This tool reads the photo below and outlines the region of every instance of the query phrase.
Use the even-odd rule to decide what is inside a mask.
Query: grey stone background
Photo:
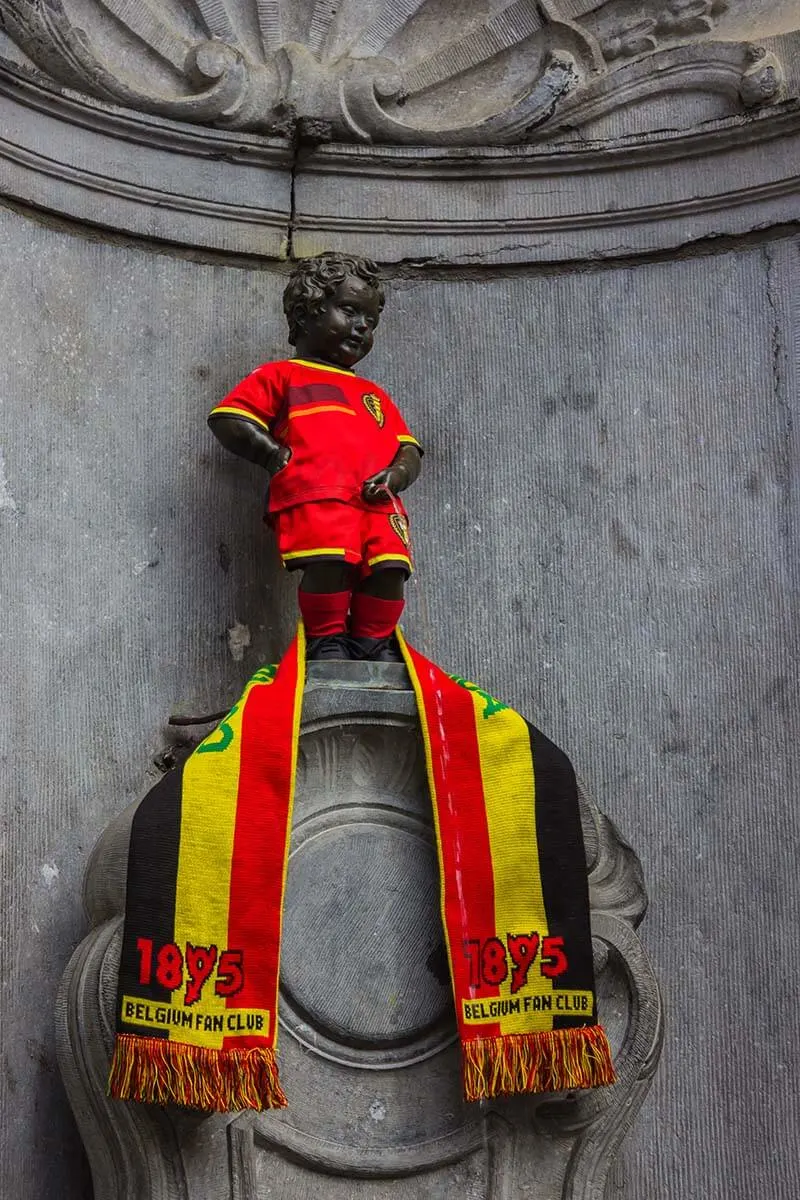
[[[394,278],[375,350],[362,369],[387,387],[428,449],[424,474],[409,497],[419,570],[409,590],[406,631],[421,650],[518,706],[568,751],[597,800],[639,851],[653,899],[642,934],[665,990],[669,1027],[662,1067],[626,1151],[625,1198],[796,1199],[800,1186],[797,1158],[799,1009],[795,1001],[797,807],[790,781],[796,727],[796,627],[793,620],[792,408],[798,395],[797,239],[761,237],[702,256],[562,272],[542,268]],[[280,654],[291,636],[293,591],[261,526],[258,474],[219,450],[204,427],[207,408],[254,364],[286,351],[280,309],[281,269],[217,265],[62,228],[1,209],[0,504],[2,547],[2,655],[6,710],[2,738],[3,1142],[0,1195],[84,1200],[92,1189],[54,1061],[51,1014],[58,977],[84,931],[79,884],[90,846],[108,821],[153,779],[166,716],[181,701],[220,707],[255,666]],[[227,630],[246,625],[252,642],[238,661]]]

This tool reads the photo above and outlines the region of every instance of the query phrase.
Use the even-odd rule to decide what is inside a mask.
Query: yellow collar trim
[[[343,374],[349,377],[354,377],[354,372],[348,369],[335,367],[335,366],[298,358],[292,358],[288,361],[292,363],[324,371]]]

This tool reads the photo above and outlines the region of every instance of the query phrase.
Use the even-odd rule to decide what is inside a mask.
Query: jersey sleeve
[[[282,407],[284,389],[277,363],[267,363],[257,368],[241,381],[211,411],[208,420],[212,421],[215,417],[231,416],[244,418],[269,431]]]
[[[422,455],[423,449],[417,438],[411,433],[399,411],[389,396],[384,392],[384,407],[387,430],[395,437],[399,445],[414,445]]]

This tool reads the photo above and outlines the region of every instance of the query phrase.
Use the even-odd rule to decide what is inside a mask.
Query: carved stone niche
[[[795,0],[259,0],[0,0],[0,193],[41,210],[123,234],[228,255],[291,259],[333,248],[390,263],[476,267],[491,264],[590,261],[664,251],[796,221],[800,150],[800,7]]]
[[[461,1095],[459,1051],[439,915],[435,845],[414,699],[404,668],[390,664],[312,664],[305,695],[284,922],[280,1009],[279,1070],[291,1107],[277,1112],[209,1116],[113,1101],[106,1094],[122,926],[127,849],[133,804],[103,833],[86,871],[84,894],[93,929],[75,953],[63,977],[57,1012],[57,1047],[64,1081],[90,1159],[96,1200],[204,1200],[231,1195],[232,1200],[306,1200],[310,1195],[332,1200],[427,1200],[456,1196],[471,1200],[602,1200],[618,1149],[649,1088],[661,1052],[662,1014],[659,988],[634,930],[647,907],[639,861],[585,794],[580,798],[588,861],[600,1015],[612,1041],[619,1082],[600,1091],[467,1105]]]
[[[178,120],[318,141],[453,146],[530,143],[557,130],[578,128],[629,103],[647,106],[655,95],[670,103],[677,92],[721,93],[738,108],[774,102],[783,94],[784,76],[779,57],[748,39],[796,30],[796,13],[752,13],[752,0],[463,0],[456,4],[439,0],[311,0],[138,0],[0,0],[0,22],[17,51],[54,81],[100,100]],[[704,108],[700,120],[721,113]]]

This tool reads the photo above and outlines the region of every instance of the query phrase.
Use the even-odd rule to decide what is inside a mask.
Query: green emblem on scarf
[[[233,740],[234,734],[233,730],[229,723],[229,719],[237,712],[240,706],[241,700],[230,711],[217,727],[215,731],[196,748],[196,753],[222,752],[228,748]],[[248,685],[272,683],[277,673],[277,664],[269,664],[260,668],[251,678]],[[210,739],[218,735],[214,741]]]
[[[485,720],[499,712],[507,710],[508,706],[504,704],[476,685],[462,677],[455,675],[448,676],[460,686],[478,695],[485,702],[485,707],[482,715]]]
[[[222,752],[229,747],[234,737],[234,731],[227,721],[238,711],[241,701],[234,706],[212,734],[197,746],[195,753],[199,754],[211,752]],[[209,740],[216,735],[220,735],[215,741]]]
[[[268,664],[260,668],[251,678],[250,683],[260,683],[264,684],[273,682],[277,672],[277,664]]]

